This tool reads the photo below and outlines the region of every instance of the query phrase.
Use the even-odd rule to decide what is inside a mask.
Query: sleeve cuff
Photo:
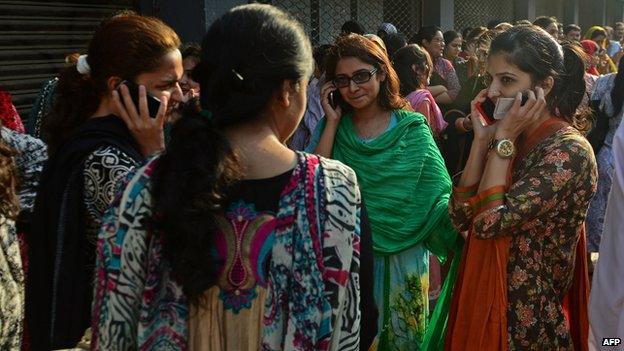
[[[473,212],[475,216],[487,210],[504,204],[505,186],[495,186],[481,192],[477,195],[473,196],[468,200],[472,208]]]
[[[470,201],[468,200],[473,197],[477,194],[478,187],[478,183],[471,186],[465,187],[461,187],[457,186],[453,188],[453,196],[458,200],[462,202]]]

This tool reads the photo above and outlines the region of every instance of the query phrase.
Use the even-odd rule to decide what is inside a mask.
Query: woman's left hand
[[[538,120],[544,113],[546,109],[546,103],[543,88],[539,87],[535,88],[536,95],[532,90],[528,92],[528,100],[521,106],[522,97],[522,93],[518,92],[512,108],[507,112],[507,116],[496,124],[496,130],[495,135],[497,139],[507,139],[514,140],[532,124]]]

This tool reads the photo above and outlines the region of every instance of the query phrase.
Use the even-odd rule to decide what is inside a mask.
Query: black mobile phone
[[[329,103],[332,108],[335,109],[340,106],[344,105],[344,101],[339,91],[337,90],[333,90],[329,93],[328,97]]]
[[[130,96],[138,112],[139,106],[139,88],[137,84],[130,80],[124,80],[119,84],[118,89],[122,84],[126,85],[129,91]],[[149,92],[146,92],[147,104],[150,117],[155,118],[157,114],[160,107],[161,101]],[[123,97],[121,100],[123,104]],[[120,96],[121,98],[121,91]]]

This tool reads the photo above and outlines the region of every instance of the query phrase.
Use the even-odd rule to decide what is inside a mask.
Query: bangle
[[[467,131],[473,130],[472,129],[472,125],[469,117],[467,116],[468,117],[464,117],[462,123],[462,127]],[[468,126],[466,126],[466,121],[469,121]]]

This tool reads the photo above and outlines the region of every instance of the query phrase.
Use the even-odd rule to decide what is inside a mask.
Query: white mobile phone
[[[494,119],[499,120],[503,119],[507,114],[507,113],[511,108],[515,100],[515,98],[498,98],[495,107],[493,115]]]
[[[515,98],[498,98],[495,107],[493,115],[494,119],[500,120],[506,117],[507,113],[513,105]],[[523,91],[521,101],[521,107],[525,104],[528,98],[528,93]]]

